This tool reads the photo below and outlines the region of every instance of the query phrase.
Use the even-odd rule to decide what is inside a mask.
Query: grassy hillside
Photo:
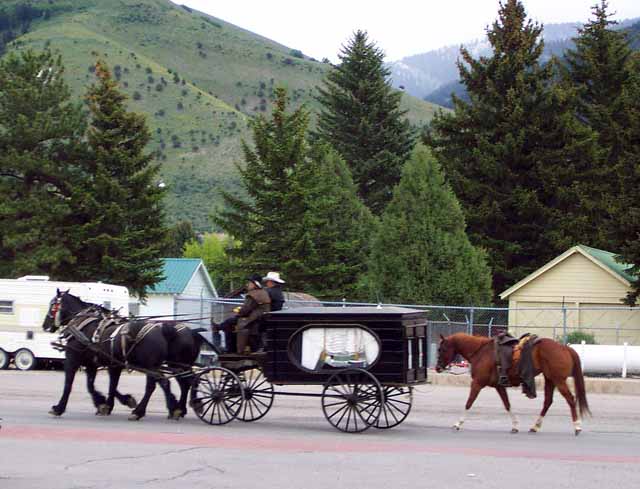
[[[242,163],[241,138],[249,139],[248,120],[258,114],[269,112],[274,86],[287,86],[294,106],[305,103],[312,109],[316,108],[313,93],[329,66],[303,56],[298,52],[220,20],[164,0],[33,0],[28,3],[41,12],[7,48],[14,49],[51,47],[61,53],[67,69],[66,76],[75,94],[81,96],[93,79],[92,69],[97,59],[104,59],[116,74],[122,88],[130,97],[130,106],[134,110],[146,113],[154,136],[152,146],[162,164],[162,176],[169,189],[167,203],[170,220],[190,219],[200,231],[209,228],[208,216],[214,206],[220,203],[220,189],[233,190],[238,188],[234,162]],[[437,107],[406,95],[402,104],[409,110],[408,119],[420,126],[431,119]],[[3,7],[7,12],[16,4],[26,4],[24,0],[3,0]]]

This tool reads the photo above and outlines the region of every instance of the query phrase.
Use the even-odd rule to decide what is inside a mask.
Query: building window
[[[133,316],[139,316],[140,312],[140,303],[134,302],[136,303],[129,303],[129,314]]]
[[[0,314],[14,314],[13,301],[7,300],[0,300]]]

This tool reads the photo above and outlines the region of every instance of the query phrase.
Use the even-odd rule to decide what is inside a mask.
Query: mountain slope
[[[387,65],[392,70],[392,79],[394,87],[403,87],[409,94],[435,103],[450,102],[443,94],[448,94],[455,90],[458,78],[458,71],[456,63],[460,56],[460,45],[453,45],[407,57]],[[567,47],[573,46],[571,38],[576,36],[582,23],[569,23],[545,24],[543,34],[545,42],[545,52],[542,60],[547,60],[553,55],[561,55]],[[462,44],[476,57],[491,54],[489,42],[485,38]],[[618,28],[627,28],[639,19],[628,19],[619,23]]]
[[[130,95],[130,108],[147,114],[153,137],[152,150],[157,151],[162,167],[162,177],[168,188],[167,206],[170,220],[190,219],[200,231],[209,227],[208,217],[214,205],[220,204],[221,190],[238,191],[238,178],[234,163],[243,161],[240,145],[241,138],[249,139],[248,122],[252,116],[269,112],[274,86],[287,86],[294,108],[306,102],[312,110],[317,105],[312,95],[329,67],[305,57],[299,52],[215,18],[163,0],[31,0],[30,4],[39,14],[24,28],[26,32],[8,45],[9,49],[40,48],[48,46],[60,52],[67,69],[66,78],[79,98],[93,79],[92,69],[97,59],[104,59],[114,71],[124,92]],[[403,105],[410,110],[408,118],[416,124],[428,123],[437,107],[405,95]],[[16,5],[25,5],[25,0],[4,0],[2,8],[7,13]]]

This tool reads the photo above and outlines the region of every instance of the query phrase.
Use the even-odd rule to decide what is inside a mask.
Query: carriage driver
[[[266,276],[262,278],[262,282],[265,286],[268,293],[271,299],[271,311],[273,312],[282,310],[285,300],[285,298],[282,289],[282,285],[286,283],[280,276],[279,272],[269,271]]]
[[[250,337],[257,338],[259,334],[258,331],[259,321],[263,314],[270,311],[271,307],[271,300],[269,294],[262,287],[261,280],[261,276],[257,274],[253,274],[247,278],[246,288],[247,292],[243,303],[236,315],[229,318],[219,325],[213,323],[212,330],[215,333],[220,330],[224,331],[228,350],[231,344],[229,340],[232,336],[233,331],[236,335],[236,351],[239,353],[245,353],[250,343]]]

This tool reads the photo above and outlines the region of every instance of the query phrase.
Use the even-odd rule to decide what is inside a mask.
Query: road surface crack
[[[98,463],[122,460],[136,460],[161,456],[183,453],[196,450],[206,449],[209,447],[191,447],[183,449],[141,455],[137,455],[102,458],[91,459],[78,463],[68,465],[64,467],[64,471],[78,467],[94,463]]]

